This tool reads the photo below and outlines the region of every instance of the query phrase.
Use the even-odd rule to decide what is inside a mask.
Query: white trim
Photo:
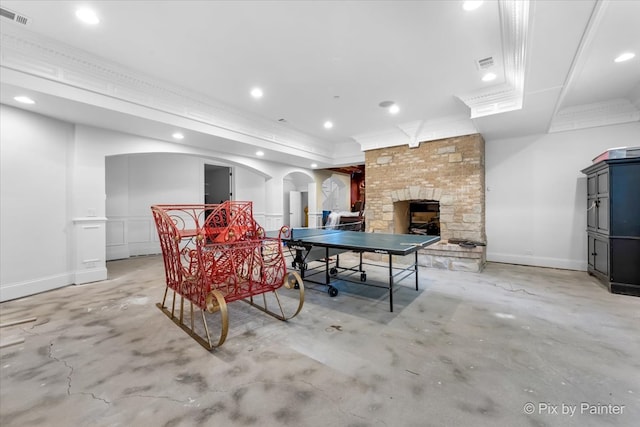
[[[108,278],[108,274],[106,266],[101,266],[101,267],[79,271],[76,271],[74,283],[78,285],[83,284],[105,280]]]
[[[105,217],[77,217],[72,219],[73,223],[75,224],[85,222],[98,222],[103,223],[109,220]]]
[[[408,145],[412,148],[418,147],[421,142],[425,142],[479,133],[476,126],[468,116],[453,116],[441,117],[433,119],[409,122],[397,125],[397,127],[374,133],[362,134],[353,138],[361,145],[363,151],[389,147],[393,146]]]
[[[458,98],[471,108],[471,119],[522,109],[523,105],[526,62],[527,39],[529,28],[529,18],[530,4],[529,0],[501,0],[498,2],[503,40],[504,68],[506,83],[492,86],[472,93],[459,95]]]
[[[640,110],[636,107],[627,99],[617,99],[604,102],[581,105],[563,109],[554,116],[549,129],[549,133],[553,133],[572,130],[577,130],[587,128],[612,125],[640,121]]]
[[[24,297],[67,286],[73,283],[71,272],[58,275],[45,277],[41,277],[36,279],[12,284],[4,285],[0,288],[0,302],[11,300]]]
[[[583,260],[560,259],[556,258],[518,255],[499,253],[494,253],[487,251],[486,258],[488,262],[494,262],[542,267],[564,269],[580,271],[587,271],[587,262]]]
[[[574,80],[579,76],[578,70],[584,69],[584,64],[589,56],[584,53],[596,37],[597,31],[604,16],[608,3],[606,0],[599,0],[595,5],[575,56],[565,82],[557,99],[553,114],[553,118],[550,124],[549,132],[554,125],[556,116],[561,113],[560,106],[563,105],[568,92],[573,85]]]
[[[219,129],[219,133],[228,133],[227,138],[240,141],[255,137],[265,147],[276,151],[306,153],[312,159],[331,158],[335,152],[333,145],[323,140],[303,133],[280,123],[271,121],[256,115],[251,115],[203,95],[135,71],[89,53],[17,26],[3,25],[0,35],[1,59],[3,69],[39,77],[71,87],[107,96],[113,100],[122,101],[209,125]]]

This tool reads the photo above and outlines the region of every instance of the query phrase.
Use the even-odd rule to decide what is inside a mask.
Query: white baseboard
[[[5,285],[0,288],[0,302],[21,298],[43,292],[67,286],[73,283],[71,272],[54,276],[45,277],[23,282],[13,284]]]
[[[518,255],[498,253],[494,253],[487,251],[487,261],[494,262],[542,267],[555,268],[582,271],[587,271],[587,262],[584,260],[578,260],[562,259],[546,257],[540,257],[524,255]]]
[[[106,246],[106,261],[109,261],[121,259],[125,259],[130,257],[129,249],[128,245],[117,245],[113,246]]]
[[[89,269],[81,271],[75,273],[75,279],[74,284],[78,285],[83,284],[99,281],[106,280],[108,276],[106,267],[98,267],[100,268]]]

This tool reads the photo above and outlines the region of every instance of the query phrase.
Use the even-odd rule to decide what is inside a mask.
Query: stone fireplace
[[[420,251],[419,264],[427,267],[480,272],[486,261],[486,246],[464,247],[448,241],[452,239],[465,240],[481,243],[486,243],[485,224],[485,201],[484,140],[480,134],[469,135],[421,143],[417,148],[397,146],[365,151],[366,201],[366,227],[368,232],[409,233],[407,223],[412,219],[405,214],[412,203],[438,203],[438,225],[441,238],[440,242]],[[433,219],[425,214],[422,219]]]

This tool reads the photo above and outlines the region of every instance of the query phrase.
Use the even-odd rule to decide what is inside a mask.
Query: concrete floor
[[[35,322],[1,329],[3,341],[22,336],[24,343],[0,349],[0,423],[3,427],[18,426],[439,426],[636,426],[640,417],[640,298],[610,294],[586,273],[489,263],[482,274],[424,269],[420,270],[420,291],[416,292],[410,279],[394,291],[395,311],[390,314],[387,293],[381,289],[337,282],[341,294],[331,299],[320,285],[308,290],[302,314],[287,322],[278,321],[240,301],[229,305],[230,333],[224,346],[208,353],[155,307],[165,291],[162,258],[151,256],[108,263],[109,281],[70,287],[0,304],[2,322],[37,316]],[[367,269],[368,281],[386,277],[386,270]]]

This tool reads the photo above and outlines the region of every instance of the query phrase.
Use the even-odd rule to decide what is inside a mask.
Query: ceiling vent
[[[5,8],[0,8],[0,15],[1,17],[9,19],[13,21],[24,25],[28,25],[30,23],[30,19],[28,17],[24,16]]]
[[[491,68],[494,64],[494,58],[490,56],[476,61],[476,64],[479,70],[485,70]]]

